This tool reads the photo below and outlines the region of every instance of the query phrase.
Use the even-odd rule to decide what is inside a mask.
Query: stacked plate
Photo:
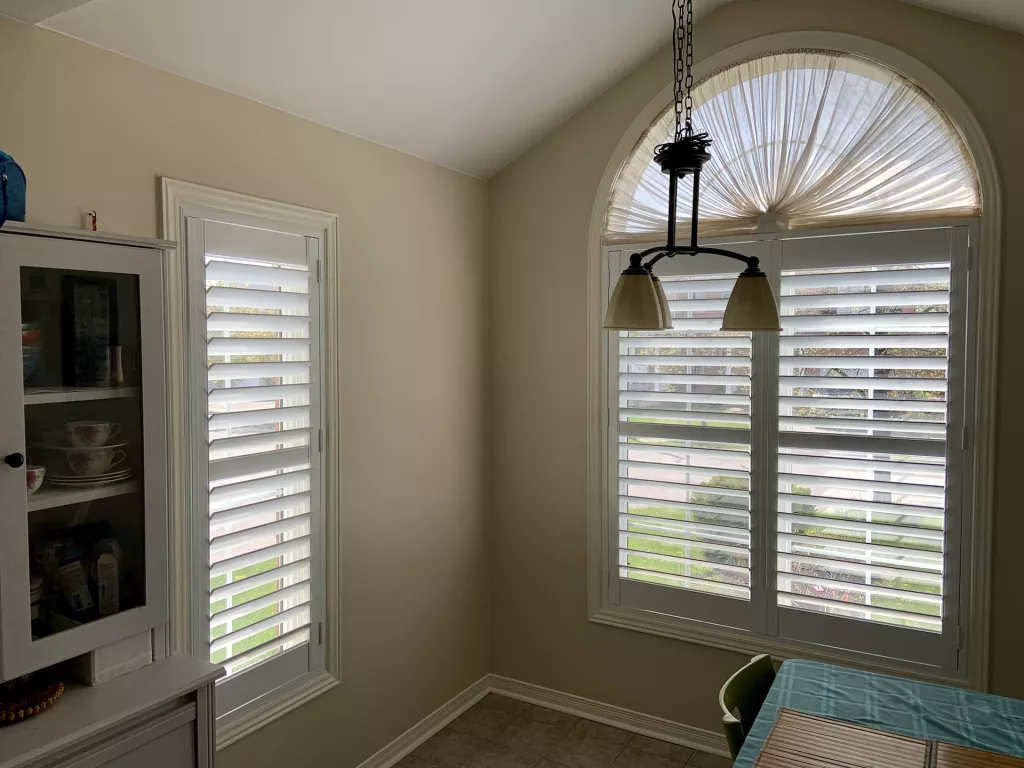
[[[89,486],[100,485],[123,481],[129,478],[132,473],[132,469],[124,469],[112,471],[98,475],[81,476],[75,475],[70,475],[48,474],[47,481],[53,485],[70,486]]]

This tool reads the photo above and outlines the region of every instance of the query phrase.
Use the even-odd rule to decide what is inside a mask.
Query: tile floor
[[[729,760],[559,712],[491,693],[397,764],[399,768],[687,768],[731,768]]]

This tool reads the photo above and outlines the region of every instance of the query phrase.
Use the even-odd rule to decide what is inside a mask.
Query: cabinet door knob
[[[4,457],[4,462],[12,468],[19,468],[25,464],[25,458],[23,454],[15,452]]]

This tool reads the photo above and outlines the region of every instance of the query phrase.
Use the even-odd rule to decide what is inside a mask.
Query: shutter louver
[[[311,640],[313,585],[314,434],[317,426],[314,387],[316,374],[310,314],[315,280],[304,237],[208,221],[205,265],[209,468],[210,658],[233,674]]]
[[[736,275],[695,276],[662,278],[673,316],[673,330],[660,332],[620,332],[618,340],[618,564],[621,578],[750,601],[751,582],[750,495],[751,334],[720,332],[722,315]]]
[[[945,489],[950,293],[950,263],[915,266],[877,266],[782,273],[780,303],[784,330],[779,340],[779,414],[777,576],[778,605],[941,633],[944,586]]]

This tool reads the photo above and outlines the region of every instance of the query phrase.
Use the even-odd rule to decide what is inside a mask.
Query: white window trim
[[[929,92],[960,129],[979,172],[983,204],[979,241],[970,254],[972,279],[976,281],[978,310],[974,317],[973,370],[974,407],[973,464],[971,478],[970,576],[967,602],[966,665],[956,674],[895,660],[792,641],[778,641],[744,632],[610,605],[607,600],[606,521],[603,490],[607,457],[605,375],[607,364],[601,320],[605,309],[603,227],[606,208],[617,172],[642,135],[671,101],[671,85],[662,90],[632,123],[613,153],[598,188],[592,212],[588,269],[588,353],[589,369],[588,408],[588,618],[594,622],[745,653],[770,653],[778,658],[801,657],[833,662],[839,660],[868,669],[895,673],[986,691],[989,687],[991,547],[993,509],[1002,199],[994,157],[984,133],[963,99],[936,73],[908,55],[876,41],[842,33],[820,32],[793,32],[753,39],[719,52],[694,65],[697,80],[747,58],[780,50],[821,47],[866,56],[904,74]],[[843,231],[865,231],[863,227]]]
[[[190,410],[188,400],[191,380],[186,362],[189,358],[187,261],[184,247],[179,247],[165,263],[166,344],[168,359],[168,411],[170,591],[170,620],[165,641],[166,653],[193,653],[192,607],[196,582],[193,571],[192,544],[197,522],[192,520],[192,484],[190,480]],[[324,397],[324,491],[323,502],[325,575],[324,668],[309,673],[217,719],[217,750],[222,749],[339,684],[341,675],[340,484],[340,415],[338,397]],[[316,230],[322,238],[323,250],[322,266],[323,316],[322,364],[325,392],[338,392],[340,383],[339,316],[338,222],[335,214],[279,203],[163,177],[163,237],[181,243],[185,232],[185,215],[202,215],[203,209],[279,221],[301,231]]]

